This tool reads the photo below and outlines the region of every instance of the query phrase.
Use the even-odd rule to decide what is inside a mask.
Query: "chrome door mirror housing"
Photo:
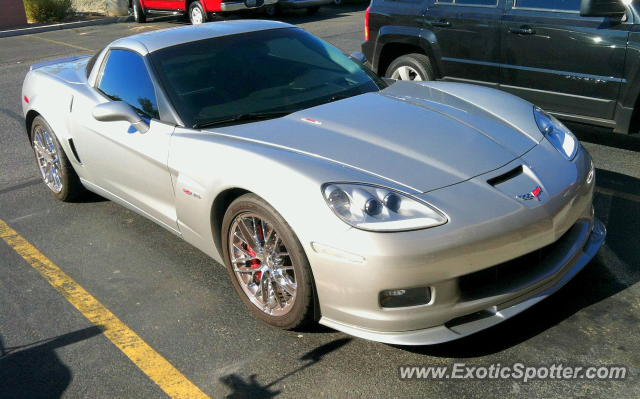
[[[94,118],[99,121],[107,122],[114,121],[126,121],[132,124],[139,133],[144,134],[149,130],[149,124],[128,104],[122,101],[112,101],[100,104],[95,106],[92,113]]]

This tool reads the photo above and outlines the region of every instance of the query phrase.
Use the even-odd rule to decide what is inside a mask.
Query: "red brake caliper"
[[[249,261],[249,267],[253,269],[257,269],[260,268],[261,264],[260,260],[256,259],[252,259],[254,260]],[[246,245],[246,249],[248,253],[251,257],[255,257],[258,255],[257,254],[250,245]],[[262,272],[261,273],[260,271],[255,273],[255,276],[258,282],[260,280]]]
[[[260,260],[256,259],[252,259],[254,260],[249,261],[249,267],[253,269],[257,269],[260,268],[261,264]],[[257,254],[252,247],[247,244],[246,245],[246,249],[250,256],[256,258]],[[261,270],[255,274],[256,281],[260,281],[260,279],[262,274]],[[261,229],[257,229],[258,231],[259,239],[262,241],[263,237]]]

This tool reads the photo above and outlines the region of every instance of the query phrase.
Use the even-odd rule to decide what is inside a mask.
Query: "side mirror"
[[[580,16],[588,17],[610,17],[620,19],[625,15],[626,9],[621,0],[581,0]]]
[[[355,52],[348,56],[350,58],[362,64],[364,64],[368,61],[367,60],[365,56],[362,52]]]
[[[105,122],[112,121],[127,121],[132,125],[142,134],[146,133],[149,129],[148,123],[144,120],[141,117],[130,105],[122,101],[111,101],[105,103],[99,104],[93,108],[93,116],[96,120]]]

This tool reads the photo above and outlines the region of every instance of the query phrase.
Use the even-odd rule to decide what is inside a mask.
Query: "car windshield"
[[[196,128],[276,117],[303,109],[368,92],[379,91],[386,84],[363,66],[345,55],[338,49],[299,28],[284,28],[246,33],[202,40],[166,48],[151,53],[151,60],[170,99],[186,125]]]

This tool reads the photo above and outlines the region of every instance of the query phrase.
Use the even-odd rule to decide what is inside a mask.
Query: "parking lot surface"
[[[321,326],[308,331],[285,332],[268,327],[249,315],[234,291],[223,267],[160,227],[114,203],[96,197],[81,203],[68,204],[55,201],[41,182],[26,135],[20,107],[21,84],[30,64],[60,57],[93,53],[114,39],[139,32],[181,25],[182,21],[157,21],[141,25],[131,23],[97,26],[0,39],[0,234],[5,240],[0,240],[0,397],[17,398],[24,397],[161,398],[167,395],[164,367],[174,367],[177,392],[195,392],[184,383],[212,398],[367,397],[591,397],[640,398],[640,244],[640,140],[577,125],[571,126],[593,156],[597,169],[596,215],[608,226],[607,242],[595,259],[561,291],[529,310],[493,328],[452,343],[421,347],[397,347],[353,338]],[[626,380],[522,381],[478,380],[399,380],[399,365],[450,366],[457,362],[473,366],[508,365],[518,362],[529,365],[624,365],[630,370]],[[358,51],[363,37],[364,5],[348,5],[341,8],[327,7],[311,18],[301,13],[288,13],[281,19],[297,24],[347,52]],[[82,305],[92,298],[111,314],[123,324],[91,322]],[[48,261],[61,271],[58,289],[41,274]],[[67,298],[61,293],[81,287],[90,297]],[[162,362],[155,365],[161,381],[154,380],[145,364],[150,359]],[[120,326],[120,334],[108,333],[112,325]],[[30,255],[33,247],[39,250],[38,258]],[[145,349],[130,354],[132,346]]]

